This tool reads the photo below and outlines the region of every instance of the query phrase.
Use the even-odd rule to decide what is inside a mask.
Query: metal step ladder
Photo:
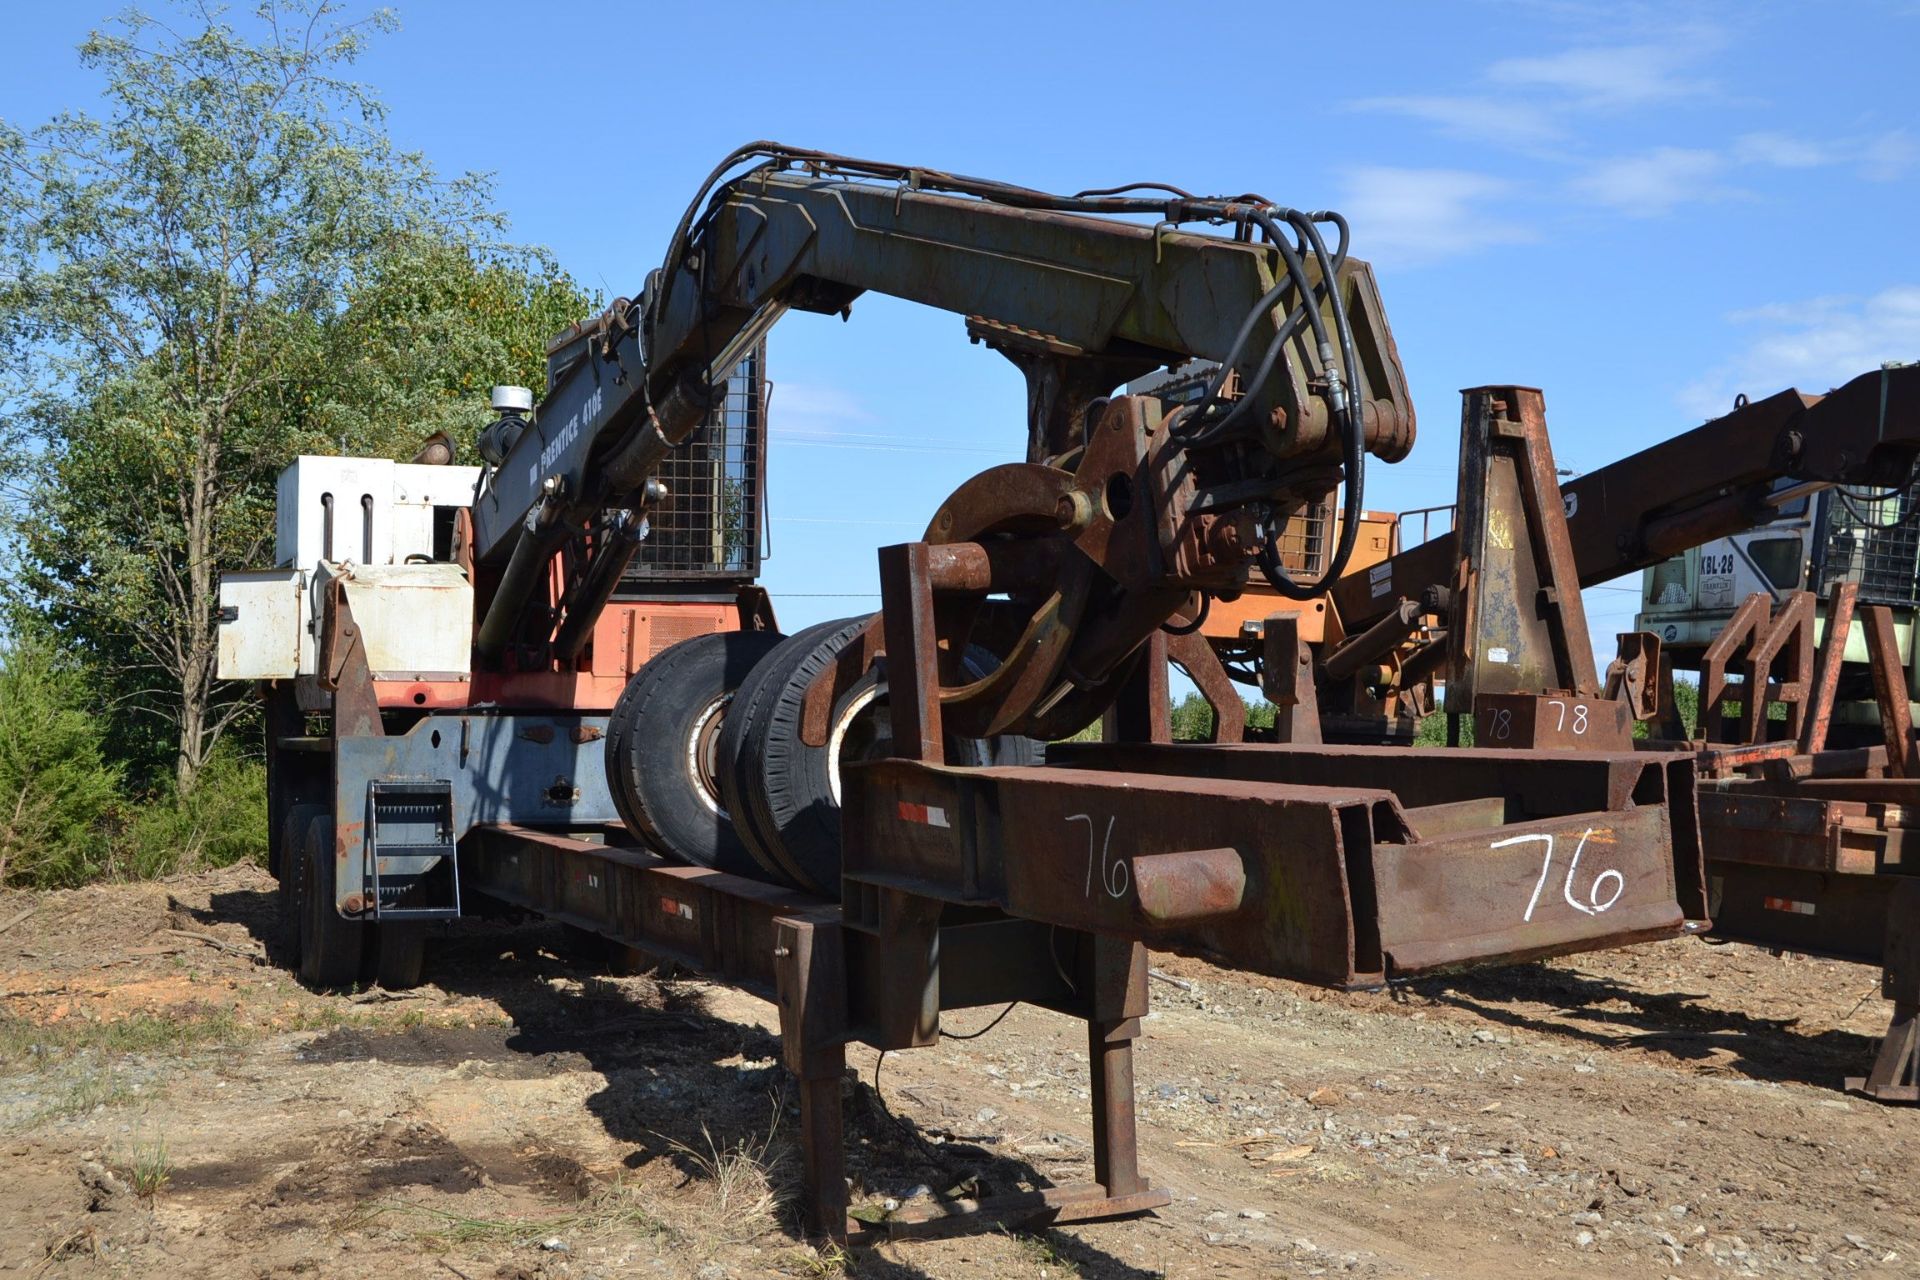
[[[457,918],[461,914],[460,891],[451,781],[376,781],[369,784],[366,836],[366,895],[377,921],[408,921]]]

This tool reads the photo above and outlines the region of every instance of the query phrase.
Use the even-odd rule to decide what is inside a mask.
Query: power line
[[[812,438],[775,434],[769,447],[806,447],[863,451],[921,453],[1011,457],[1011,451],[1007,450],[953,446],[851,442],[828,438]]]
[[[788,516],[776,515],[770,518],[774,523],[788,523],[830,525],[854,525],[896,528],[903,526],[918,526],[924,523],[921,517],[903,517],[885,520],[872,520],[830,517]]]
[[[776,427],[775,435],[826,440],[868,440],[886,442],[918,442],[918,437],[907,436],[897,432],[863,432],[816,426]]]

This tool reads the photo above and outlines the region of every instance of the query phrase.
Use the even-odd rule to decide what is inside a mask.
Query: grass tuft
[[[172,1167],[166,1142],[163,1137],[150,1142],[135,1143],[128,1180],[136,1195],[150,1201],[163,1189],[170,1180]]]
[[[817,1246],[810,1246],[795,1250],[788,1255],[789,1269],[799,1274],[820,1278],[846,1276],[854,1273],[855,1265],[853,1255],[839,1245],[828,1243]]]
[[[1053,1230],[1042,1233],[1012,1234],[1012,1238],[1020,1249],[1043,1274],[1051,1275],[1057,1270],[1063,1277],[1077,1277],[1083,1275],[1077,1261],[1063,1253],[1060,1247],[1061,1241]]]
[[[687,1234],[726,1243],[737,1243],[756,1238],[778,1227],[783,1208],[791,1200],[795,1182],[790,1173],[790,1152],[780,1133],[781,1109],[776,1098],[766,1132],[749,1135],[721,1148],[703,1122],[701,1130],[704,1150],[671,1139],[669,1144],[693,1166],[701,1193],[683,1198],[678,1207],[689,1216]]]

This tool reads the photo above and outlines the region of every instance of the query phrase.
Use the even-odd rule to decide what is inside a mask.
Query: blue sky
[[[1407,463],[1369,469],[1368,506],[1400,510],[1452,501],[1460,387],[1507,382],[1544,387],[1559,464],[1588,470],[1723,411],[1737,391],[1820,390],[1888,359],[1920,356],[1920,2],[1633,5],[1562,1],[1188,7],[1154,3],[540,5],[413,0],[358,68],[391,106],[390,131],[445,172],[489,171],[518,239],[548,245],[579,280],[607,294],[636,293],[699,179],[730,148],[756,137],[1069,190],[1153,178],[1205,193],[1258,190],[1296,206],[1340,208],[1353,222],[1355,254],[1373,261],[1420,415],[1420,442]],[[912,537],[955,483],[1023,448],[1023,386],[1010,364],[966,340],[961,318],[867,296],[850,320],[792,316],[772,335],[771,586],[787,626],[873,607],[874,546]],[[0,21],[9,53],[0,116],[23,126],[95,102],[96,86],[71,49],[110,8],[13,3]],[[1636,594],[1602,588],[1587,598],[1598,647],[1631,621]]]

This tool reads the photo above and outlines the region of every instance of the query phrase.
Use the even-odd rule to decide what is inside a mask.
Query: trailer
[[[1715,938],[1880,966],[1883,994],[1894,1003],[1889,1028],[1867,1074],[1847,1078],[1845,1087],[1886,1103],[1920,1103],[1920,843],[1909,851],[1907,834],[1920,810],[1920,762],[1911,712],[1911,649],[1903,650],[1894,606],[1862,600],[1862,583],[1841,579],[1824,602],[1802,590],[1777,602],[1762,592],[1747,597],[1700,658],[1700,733],[1689,742],[1676,724],[1667,724],[1668,742],[1695,752],[1701,776],[1698,803]],[[1871,715],[1871,739],[1862,734],[1863,710]]]

